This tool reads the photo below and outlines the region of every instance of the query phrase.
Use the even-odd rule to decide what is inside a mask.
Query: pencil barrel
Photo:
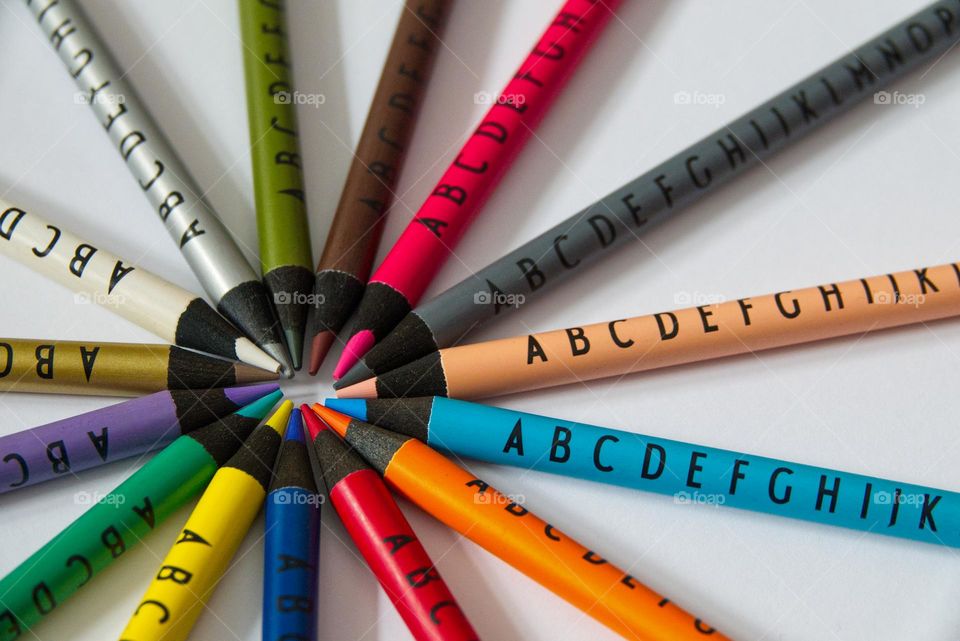
[[[438,347],[447,347],[463,340],[463,335],[483,323],[509,313],[548,293],[554,286],[579,273],[618,248],[635,241],[644,232],[714,192],[727,183],[861,103],[870,103],[887,86],[919,67],[940,60],[960,39],[960,8],[954,0],[946,0],[932,4],[718,130],[533,239],[514,249],[417,308],[416,312],[431,329]],[[410,361],[422,354],[408,355]]]
[[[596,379],[821,340],[952,317],[960,313],[960,266],[952,263],[807,288],[583,326],[451,348],[440,353],[449,397],[477,398]]]
[[[262,635],[264,640],[297,639],[313,641],[317,638],[317,584],[319,567],[320,495],[302,488],[284,487],[271,492],[266,498],[265,517],[263,620]]]
[[[12,641],[50,613],[130,548],[140,541],[175,511],[184,505],[210,481],[216,469],[215,462],[203,447],[185,436],[167,447],[136,473],[103,498],[88,492],[78,492],[76,500],[96,502],[90,509],[0,581],[0,641]]]
[[[398,492],[453,529],[481,546],[626,638],[638,641],[685,641],[726,638],[710,626],[643,585],[635,578],[606,560],[601,554],[582,545],[530,512],[525,505],[498,491],[418,441],[410,440],[400,448],[387,469],[386,480]]]
[[[365,469],[350,474],[334,486],[330,493],[330,499],[355,544],[417,641],[474,641],[477,637],[446,584],[381,479],[372,469]]]

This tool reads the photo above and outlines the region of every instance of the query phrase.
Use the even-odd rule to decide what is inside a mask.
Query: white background
[[[960,259],[957,173],[960,168],[960,54],[894,87],[925,95],[922,107],[865,105],[768,163],[532,305],[473,335],[478,340],[671,309],[686,295],[742,297]],[[438,292],[920,8],[925,1],[909,0],[628,0],[432,287]],[[738,640],[948,641],[960,635],[960,564],[953,550],[737,511],[675,504],[670,498],[482,464],[474,470],[505,492],[524,494],[530,508]],[[956,409],[960,324],[950,321],[843,340],[493,400],[509,407],[947,489],[960,490]],[[20,0],[0,0],[0,194],[198,293],[198,284],[87,107],[74,102],[75,87]],[[88,0],[89,15],[224,220],[255,261],[256,240],[236,4],[233,0]],[[314,252],[318,256],[401,7],[398,0],[290,1],[298,89],[325,94],[325,105],[300,107]],[[381,257],[485,110],[473,94],[500,90],[556,10],[560,0],[460,0],[453,15],[400,186],[402,201],[387,225]],[[405,511],[478,631],[486,640],[601,641],[616,635],[477,547],[406,504]],[[320,638],[342,641],[408,639],[409,634],[328,509],[323,518]],[[41,641],[100,641],[116,638],[185,517],[184,510],[34,630]],[[75,305],[67,291],[2,258],[0,336],[148,342],[156,338],[99,308]],[[106,492],[131,473],[131,461],[0,497],[0,575],[8,571],[83,511],[73,497],[81,490]],[[256,525],[198,624],[193,638],[210,640],[259,639],[262,526]],[[7,394],[0,397],[0,433],[8,433],[112,403],[114,399]],[[303,373],[285,389],[299,402],[328,396],[331,359],[315,380]],[[722,94],[720,107],[674,104],[676,91]]]

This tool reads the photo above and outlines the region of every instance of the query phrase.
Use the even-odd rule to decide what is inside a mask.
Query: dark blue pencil
[[[310,467],[304,436],[302,416],[299,409],[294,409],[290,417],[275,469],[275,476],[266,500],[265,521],[265,555],[262,638],[266,641],[292,639],[311,641],[316,639],[317,580],[319,561],[319,534],[321,497],[318,492]]]

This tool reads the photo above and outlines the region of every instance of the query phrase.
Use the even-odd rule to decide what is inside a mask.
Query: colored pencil
[[[252,162],[262,276],[275,308],[294,367],[300,370],[308,300],[313,284],[312,262],[292,78],[292,63],[288,43],[285,5],[280,2],[265,2],[258,0],[238,0],[239,8]]]
[[[5,255],[74,292],[74,304],[97,304],[112,311],[172,344],[248,363],[269,371],[280,371],[279,363],[262,351],[208,305],[202,298],[87,241],[33,213],[0,201],[0,254]]]
[[[120,637],[125,641],[144,641],[148,640],[179,641],[185,640],[260,510],[271,480],[273,467],[292,408],[291,401],[284,401],[265,423],[254,430],[230,459],[216,472],[158,570]]]
[[[216,422],[178,438],[31,556],[0,581],[0,641],[12,641],[22,635],[137,543],[202,490],[214,475],[217,468],[228,460],[282,395],[277,391]]]
[[[110,38],[102,38],[93,30],[78,3],[73,0],[58,0],[54,2],[28,2],[27,6],[80,90],[124,162],[217,309],[221,313],[283,367],[285,375],[292,376],[290,358],[280,336],[275,315],[264,287],[229,232],[203,197],[203,191],[193,182],[168,141],[111,55],[107,44]]]
[[[941,1],[931,5],[684,150],[673,157],[495,261],[415,309],[359,363],[338,382],[337,386],[348,386],[410,362],[433,351],[459,343],[473,329],[537,299],[565,279],[585,270],[658,223],[691,205],[812,132],[920,66],[936,62],[960,40],[960,9],[955,2]]]
[[[311,409],[304,404],[302,408],[332,505],[367,564],[417,641],[475,641],[478,637],[423,546],[394,500],[379,474],[371,468],[345,443],[321,422]]]
[[[135,396],[170,389],[201,389],[275,381],[278,374],[244,364],[220,359],[170,345],[67,341],[36,339],[0,338],[0,392],[76,394],[106,396]]]
[[[380,239],[385,215],[393,204],[394,191],[417,120],[424,93],[429,82],[452,0],[406,0],[353,158],[321,258],[317,267],[306,341],[309,348],[309,372],[316,375],[334,339],[360,301]]]
[[[320,523],[321,505],[324,497],[318,493],[310,465],[301,410],[293,409],[287,426],[265,508],[263,616],[262,637],[263,641],[315,641],[317,637],[317,613]]]
[[[640,641],[680,641],[705,638],[726,639],[723,635],[678,607],[608,561],[598,552],[580,544],[535,514],[418,440],[359,421],[316,404],[312,409],[378,471],[382,474],[388,486],[433,516],[628,639]]]
[[[558,474],[672,496],[676,503],[731,507],[950,547],[960,547],[960,493],[694,444],[441,397],[366,401],[330,399],[326,406],[384,428],[422,440],[433,447],[470,459]]]
[[[457,398],[478,398],[591,380],[845,336],[952,317],[960,315],[960,262],[805,288],[630,318],[449,348],[431,354],[398,369],[338,391],[340,397],[447,396]]]
[[[416,303],[546,113],[580,61],[611,18],[621,0],[567,0],[501,94],[492,100],[493,105],[370,279],[358,307],[352,331],[334,371],[334,377],[339,378],[402,319]]]
[[[165,447],[177,438],[226,416],[278,389],[277,383],[220,389],[163,391],[0,437],[0,461],[7,464],[0,467],[0,494],[65,476]]]

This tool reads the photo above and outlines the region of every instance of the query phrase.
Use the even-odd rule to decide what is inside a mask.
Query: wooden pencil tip
[[[334,333],[330,331],[322,331],[314,336],[311,341],[310,348],[309,375],[316,375],[326,356],[335,337]]]
[[[338,379],[343,376],[372,348],[376,341],[374,334],[369,330],[364,329],[350,337],[346,344],[333,373],[333,378]]]
[[[349,398],[377,398],[377,378],[371,378],[356,384],[343,388],[335,390],[336,396],[339,398],[351,399]]]

